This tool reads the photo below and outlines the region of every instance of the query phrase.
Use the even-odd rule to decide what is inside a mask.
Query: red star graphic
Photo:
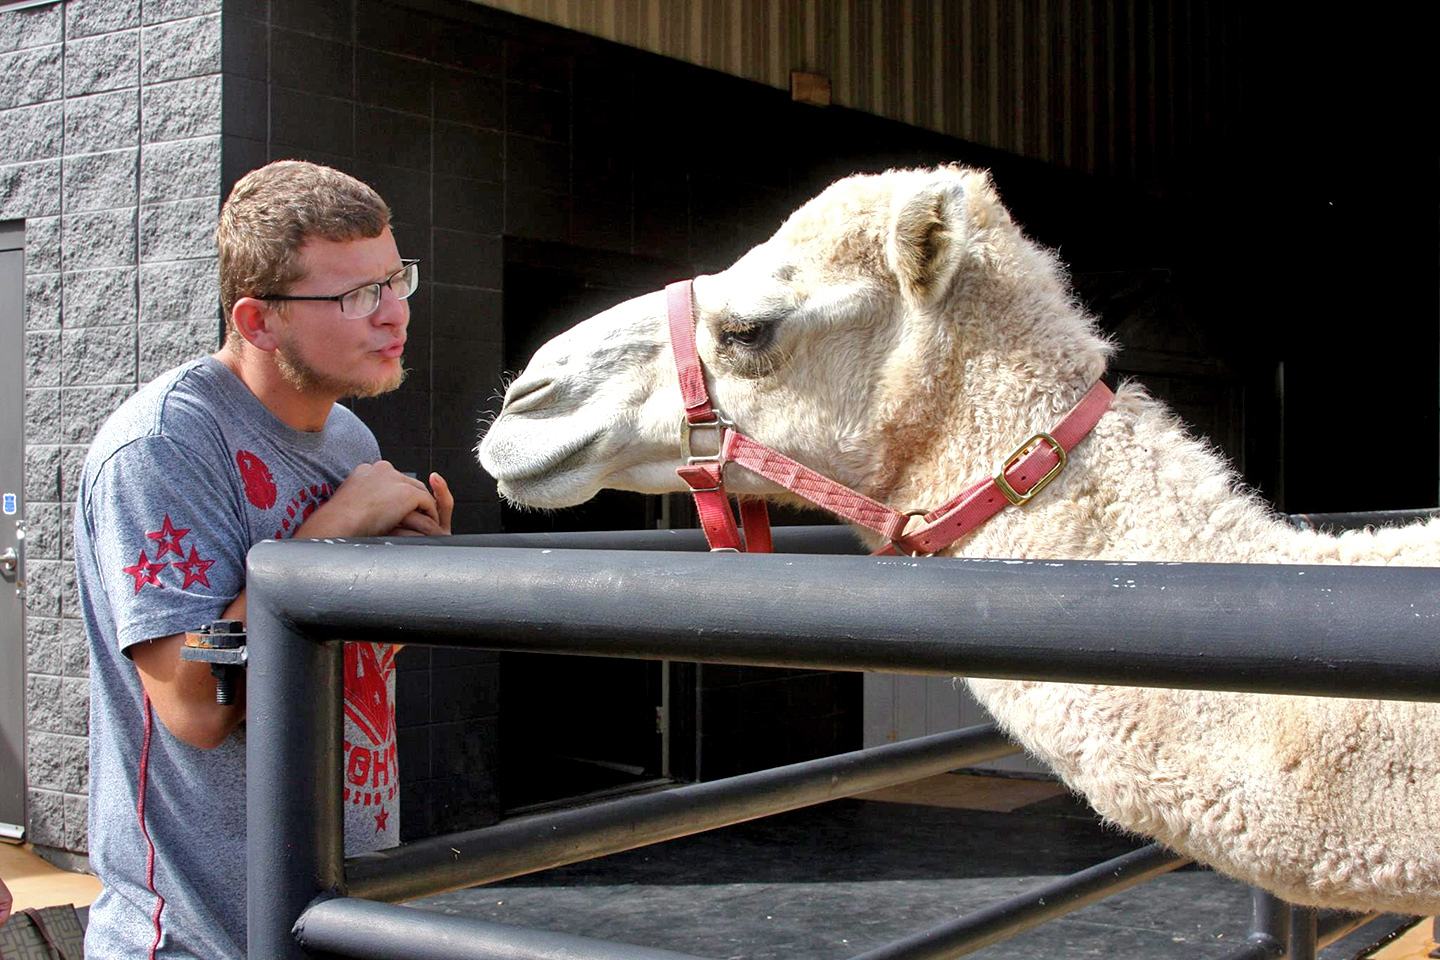
[[[380,813],[375,816],[376,824],[376,833],[380,832],[385,829],[389,814],[387,810],[382,807]]]
[[[157,578],[157,574],[168,565],[164,563],[154,563],[149,561],[143,548],[135,565],[123,568],[123,572],[135,578],[135,594],[139,594],[144,585],[151,584],[163,590],[164,586]]]
[[[170,565],[181,570],[185,578],[181,589],[187,589],[194,583],[199,583],[208,588],[211,587],[207,571],[216,561],[199,558],[196,546],[192,543],[188,560],[174,562]]]
[[[185,553],[181,546],[181,540],[190,532],[189,528],[175,529],[167,512],[164,519],[161,531],[147,532],[147,538],[154,540],[158,546],[156,556],[157,560],[168,552],[173,552],[178,556],[184,559]]]

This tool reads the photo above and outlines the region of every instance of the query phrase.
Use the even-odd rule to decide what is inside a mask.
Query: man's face
[[[281,333],[275,360],[286,380],[302,392],[338,399],[347,396],[370,397],[396,389],[405,378],[402,356],[410,314],[408,303],[398,299],[389,287],[382,287],[380,307],[364,318],[345,318],[337,301],[289,301],[280,319]],[[383,282],[402,267],[394,237],[387,226],[377,237],[340,242],[318,239],[307,240],[299,252],[306,275],[286,292],[296,296],[337,296],[368,283]]]

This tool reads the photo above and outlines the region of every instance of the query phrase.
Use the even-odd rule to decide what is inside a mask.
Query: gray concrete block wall
[[[221,0],[70,0],[0,13],[0,219],[26,219],[25,442],[28,593],[26,606],[28,837],[43,848],[84,853],[87,847],[88,739],[88,655],[77,603],[70,532],[76,486],[85,451],[98,426],[137,386],[171,366],[217,347],[220,333],[213,234],[221,196]]]

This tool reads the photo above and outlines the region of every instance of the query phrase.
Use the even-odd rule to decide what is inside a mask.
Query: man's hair
[[[241,338],[232,318],[233,305],[240,297],[279,294],[304,276],[299,249],[312,238],[341,242],[378,236],[390,224],[391,210],[370,186],[336,169],[304,161],[280,160],[250,172],[237,182],[221,209],[216,235],[219,259],[220,294],[226,323],[226,346],[237,346]]]

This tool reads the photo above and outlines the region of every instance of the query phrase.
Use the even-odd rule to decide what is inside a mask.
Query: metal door
[[[25,816],[24,735],[25,682],[23,588],[23,409],[24,221],[0,221],[0,839],[22,839]]]

